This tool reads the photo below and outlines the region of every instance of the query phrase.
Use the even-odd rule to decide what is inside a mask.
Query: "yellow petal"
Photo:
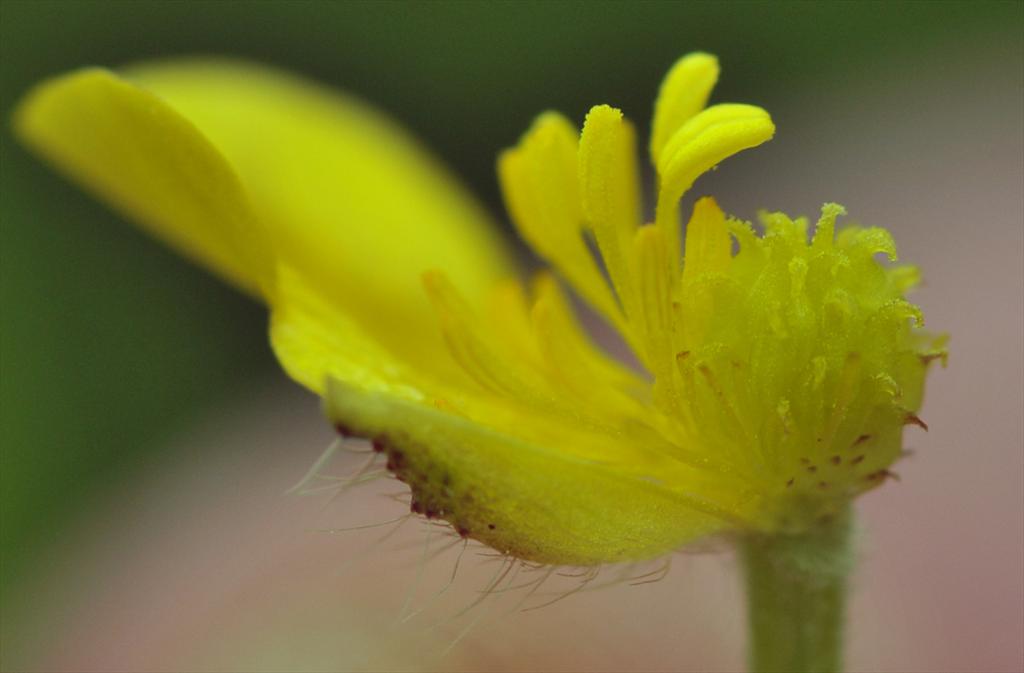
[[[323,396],[329,379],[341,379],[358,389],[384,392],[400,397],[417,400],[424,399],[424,374],[432,370],[433,360],[414,367],[406,364],[385,348],[353,318],[328,303],[318,289],[309,287],[303,277],[286,266],[281,268],[278,278],[280,293],[287,298],[272,309],[270,330],[271,344],[278,359],[290,377],[315,392]]]
[[[419,275],[428,268],[443,267],[471,303],[482,303],[497,281],[510,274],[513,265],[486,215],[437,162],[400,128],[367,105],[282,73],[243,63],[184,61],[130,68],[124,80],[106,71],[86,71],[45,84],[29,97],[18,116],[20,134],[80,181],[170,242],[247,290],[264,295],[273,308],[287,315],[288,289],[301,286],[360,333],[406,364],[420,363],[432,373],[457,371],[444,348],[432,311],[420,285]],[[322,389],[322,376],[336,367],[330,362],[303,357],[285,367],[307,385]],[[285,268],[292,279],[276,292],[272,276]]]
[[[598,460],[574,454],[570,447],[549,448],[464,417],[442,411],[429,404],[420,404],[381,394],[364,393],[341,383],[332,383],[326,397],[328,416],[351,433],[372,438],[388,453],[389,462],[398,476],[412,487],[414,510],[449,520],[460,532],[519,559],[559,565],[587,565],[652,558],[672,550],[686,542],[735,524],[730,515],[687,486],[700,490],[699,480],[680,478],[698,471],[666,458],[645,460],[642,453],[630,461]]]
[[[214,146],[186,119],[160,99],[101,69],[86,69],[44,82],[27,95],[15,112],[15,129],[20,138],[70,176],[168,243],[252,294],[262,294],[272,281],[266,241],[236,173]]]
[[[670,70],[663,81],[656,101],[650,143],[650,153],[653,163],[657,166],[662,151],[675,131],[704,108],[719,75],[719,66],[716,56],[699,52],[687,55],[680,59]]]
[[[429,268],[442,268],[472,303],[482,302],[496,282],[512,272],[513,265],[489,217],[438,162],[399,126],[366,104],[301,79],[267,68],[235,62],[183,61],[130,68],[127,76],[162,96],[197,125],[235,165],[271,235],[277,258],[295,267],[327,301],[360,323],[370,336],[407,361],[429,361],[443,352],[434,317],[420,283],[420,275]]]

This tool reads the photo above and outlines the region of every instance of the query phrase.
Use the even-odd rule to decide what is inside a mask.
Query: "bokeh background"
[[[623,107],[645,136],[654,92],[668,65],[688,50],[718,53],[724,73],[714,99],[758,103],[772,112],[779,130],[772,144],[734,159],[698,184],[693,194],[714,193],[728,211],[747,218],[763,207],[813,215],[826,199],[844,203],[856,219],[892,228],[904,259],[922,265],[928,283],[917,295],[932,328],[953,334],[950,366],[933,374],[924,413],[932,432],[907,434],[915,457],[898,466],[902,480],[864,498],[850,647],[852,671],[1020,671],[1024,666],[1024,449],[1022,445],[1024,253],[1024,3],[550,3],[62,2],[2,0],[0,4],[0,189],[2,535],[0,666],[5,670],[301,670],[439,668],[477,670],[736,670],[742,667],[743,618],[734,560],[723,551],[681,555],[663,583],[590,592],[528,614],[495,609],[441,661],[435,657],[465,626],[444,619],[475,598],[494,565],[469,553],[454,587],[423,616],[395,625],[415,576],[425,529],[413,523],[378,545],[379,532],[327,535],[310,528],[387,520],[403,513],[382,485],[370,486],[326,510],[324,501],[283,495],[331,439],[314,401],[280,374],[267,347],[264,311],[170,253],[45,168],[15,143],[8,129],[11,107],[33,82],[68,69],[184,54],[228,54],[276,64],[358,94],[385,109],[425,140],[504,222],[493,166],[498,150],[513,143],[537,112],[553,107],[577,119],[598,101]],[[444,586],[454,560],[449,552],[427,565],[419,596]]]

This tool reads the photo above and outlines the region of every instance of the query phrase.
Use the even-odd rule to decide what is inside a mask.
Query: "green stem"
[[[745,568],[750,636],[749,649],[749,668],[755,672],[836,672],[842,670],[842,648],[847,580],[852,564],[850,545],[851,515],[848,508],[840,515],[799,535],[748,536],[741,541],[741,554]]]

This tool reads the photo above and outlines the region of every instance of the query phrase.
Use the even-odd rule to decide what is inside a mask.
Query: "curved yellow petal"
[[[159,98],[128,83],[108,71],[96,68],[71,73],[42,83],[27,95],[15,112],[14,123],[17,135],[60,169],[168,243],[252,294],[263,294],[271,283],[272,269],[264,233],[252,211],[248,197],[233,168],[195,126]]]
[[[663,149],[677,129],[704,108],[713,88],[717,81],[720,70],[717,58],[711,54],[696,52],[687,55],[678,60],[669,71],[662,83],[655,105],[650,144],[650,154],[653,163],[657,166]]]
[[[337,310],[357,321],[368,336],[411,365],[437,371],[452,370],[429,304],[420,284],[420,275],[429,268],[443,268],[469,300],[480,303],[498,280],[514,268],[488,217],[447,171],[399,126],[365,104],[281,72],[242,63],[194,61],[140,66],[129,70],[129,76],[164,97],[196,123],[236,166],[271,234],[273,246],[281,262],[291,266]],[[319,376],[333,365],[322,361],[316,372],[309,370],[305,376]]]
[[[422,376],[432,368],[410,366],[385,348],[357,321],[325,300],[322,292],[309,286],[303,277],[287,266],[280,269],[278,279],[280,294],[288,298],[272,308],[270,326],[271,344],[278,359],[291,377],[314,392],[323,396],[329,379],[340,379],[361,390],[382,391],[407,399],[419,400],[424,397]]]
[[[300,268],[314,286],[328,289],[333,300],[366,321],[383,321],[387,330],[422,328],[431,318],[420,285],[420,274],[430,268],[442,268],[471,299],[484,298],[494,281],[514,269],[488,215],[436,159],[398,125],[367,104],[274,69],[231,61],[183,61],[140,65],[126,70],[127,77],[161,96],[199,127],[235,166],[266,224],[279,257]]]
[[[319,360],[290,347],[277,351],[289,373],[315,390],[323,389],[324,376],[334,373],[367,341],[409,367],[442,376],[459,375],[445,349],[431,308],[419,283],[423,270],[442,267],[471,303],[481,303],[498,280],[512,274],[513,263],[485,213],[429,155],[398,126],[367,105],[284,73],[238,62],[176,61],[128,68],[124,79],[105,71],[86,71],[45,84],[29,97],[17,117],[20,134],[70,174],[165,239],[252,293],[262,294],[278,315],[274,325],[292,324],[285,316],[304,315],[288,332],[290,344],[308,337]],[[355,343],[341,355],[314,347],[319,333],[339,327],[338,321],[350,324]],[[289,310],[292,300],[307,303],[312,294],[325,309],[314,312]],[[276,286],[274,274],[288,275],[289,281]],[[289,292],[302,286],[298,300]],[[312,318],[327,322],[314,329]]]

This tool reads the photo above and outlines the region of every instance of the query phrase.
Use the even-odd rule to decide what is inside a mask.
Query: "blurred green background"
[[[276,64],[359,94],[392,113],[426,141],[498,214],[502,211],[492,164],[498,150],[514,142],[537,112],[552,107],[579,119],[593,102],[612,102],[634,115],[643,138],[652,95],[668,65],[684,52],[702,48],[719,55],[726,73],[715,96],[784,110],[791,93],[842,82],[854,73],[883,72],[889,63],[911,61],[927,68],[926,54],[970,47],[963,57],[1020,59],[1021,3],[535,3],[118,2],[1,0],[0,5],[0,98],[3,114],[0,219],[2,330],[0,421],[2,448],[2,590],[19,581],[95,496],[145,470],[156,445],[215,403],[278,372],[266,345],[264,311],[153,242],[49,170],[15,143],[6,127],[12,105],[34,83],[47,76],[89,64],[109,65],[178,54],[229,54]]]

